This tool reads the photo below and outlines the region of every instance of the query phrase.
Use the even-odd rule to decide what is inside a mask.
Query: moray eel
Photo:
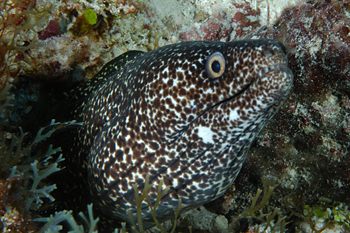
[[[135,217],[137,212],[134,199],[134,186],[138,186],[138,193],[142,190],[147,176],[152,187],[149,193],[151,202],[156,201],[158,185],[162,181],[167,188],[157,210],[158,218],[164,218],[170,215],[180,202],[184,208],[196,206],[209,202],[223,195],[234,181],[244,162],[246,153],[254,139],[265,124],[275,113],[292,88],[293,75],[287,65],[286,53],[283,45],[273,40],[245,40],[230,42],[186,42],[165,46],[149,52],[130,51],[107,63],[92,81],[78,88],[78,99],[83,99],[82,103],[75,108],[74,114],[84,125],[74,140],[74,147],[79,148],[79,156],[85,157],[84,168],[87,172],[89,189],[94,206],[107,217],[129,221],[128,214]],[[142,209],[143,220],[151,220],[151,212],[145,204]]]

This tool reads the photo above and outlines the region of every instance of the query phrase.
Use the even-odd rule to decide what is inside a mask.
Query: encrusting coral
[[[264,37],[277,38],[285,44],[288,50],[290,64],[295,75],[294,92],[280,112],[264,131],[253,147],[232,192],[227,193],[219,202],[224,212],[213,215],[215,227],[200,230],[212,232],[221,229],[251,230],[272,229],[272,224],[294,230],[319,231],[328,228],[343,232],[349,229],[349,219],[350,165],[349,161],[350,123],[350,36],[350,5],[348,1],[322,0],[305,2],[286,8],[277,21],[269,20],[270,26],[265,30],[260,30],[264,23],[260,20],[263,10],[246,1],[212,3],[210,11],[202,7],[208,1],[198,1],[195,10],[187,2],[175,1],[184,12],[178,19],[175,11],[163,16],[150,1],[116,1],[106,5],[96,2],[84,1],[74,2],[5,0],[0,2],[0,87],[2,91],[0,97],[1,148],[0,213],[0,228],[7,232],[37,232],[40,228],[39,223],[31,220],[37,217],[44,227],[42,231],[50,230],[57,233],[63,225],[69,225],[78,232],[89,231],[94,233],[97,219],[89,205],[83,218],[76,216],[67,210],[51,216],[34,216],[35,210],[55,197],[50,194],[54,184],[48,184],[44,178],[57,171],[61,160],[59,148],[46,147],[41,155],[29,155],[31,141],[23,140],[29,136],[17,130],[29,110],[25,103],[35,102],[36,89],[24,87],[19,95],[10,94],[18,77],[46,80],[80,79],[84,76],[92,77],[102,64],[124,51],[132,49],[150,50],[162,45],[182,40],[204,39],[209,40],[227,40],[248,37]],[[266,177],[278,184],[271,192],[252,194],[262,186]],[[259,205],[261,198],[270,193],[273,197],[258,211],[248,211]],[[141,223],[135,223],[134,230],[142,232]],[[17,166],[13,171],[14,176],[10,177],[9,168]],[[253,199],[259,204],[249,206]],[[176,229],[189,230],[181,225]],[[322,202],[326,198],[330,202]],[[14,105],[18,111],[13,111]],[[56,122],[52,124],[67,124]],[[246,219],[256,219],[250,222]]]

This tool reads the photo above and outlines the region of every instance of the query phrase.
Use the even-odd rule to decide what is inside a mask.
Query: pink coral
[[[240,38],[245,36],[249,33],[260,26],[261,26],[259,22],[260,11],[259,7],[257,10],[253,9],[249,3],[234,3],[235,8],[236,6],[237,12],[233,15],[232,20],[232,27],[235,33],[235,38]]]
[[[40,40],[44,40],[51,37],[60,35],[61,33],[61,32],[59,24],[57,20],[50,20],[46,28],[42,31],[38,33],[38,37]]]
[[[235,13],[231,16],[223,13],[213,14],[210,19],[209,19],[203,23],[198,27],[192,27],[187,31],[180,33],[179,39],[184,41],[195,40],[224,40],[224,41],[241,38],[247,35],[256,29],[261,26],[259,22],[260,10],[258,9],[256,10],[252,8],[250,3],[246,2],[244,3],[233,3],[232,7]]]
[[[180,33],[179,37],[181,41],[200,40],[218,40],[222,39],[227,38],[230,32],[230,26],[225,20],[225,19],[224,15],[220,14],[213,16],[213,18],[209,19],[204,23],[200,25],[198,29],[195,27],[192,28],[188,31]]]

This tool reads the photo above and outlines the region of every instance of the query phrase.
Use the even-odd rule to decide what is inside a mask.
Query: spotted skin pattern
[[[284,47],[278,42],[271,40],[247,40],[231,42],[186,42],[162,47],[151,52],[146,53],[131,51],[109,62],[92,81],[80,87],[78,99],[85,99],[74,111],[75,117],[81,120],[84,125],[75,139],[75,147],[80,149],[79,156],[87,159],[82,163],[87,172],[89,187],[95,207],[109,217],[128,221],[127,211],[136,216],[133,188],[135,183],[141,191],[147,175],[153,187],[148,195],[155,201],[157,187],[162,180],[169,190],[162,200],[157,212],[160,217],[166,217],[177,207],[180,199],[185,207],[196,206],[213,200],[224,194],[225,190],[233,183],[243,164],[247,150],[261,129],[287,97],[292,87],[292,72],[288,69]],[[216,52],[221,52],[225,60],[225,70],[222,76],[214,79],[209,77],[206,68],[207,57]],[[146,207],[141,211],[145,220],[151,220],[150,210]]]

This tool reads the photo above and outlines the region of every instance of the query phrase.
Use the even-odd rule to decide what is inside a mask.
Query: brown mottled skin
[[[127,211],[135,215],[133,185],[137,184],[140,191],[148,175],[153,188],[149,193],[152,201],[156,194],[156,188],[162,179],[169,190],[163,198],[158,209],[158,217],[166,217],[177,207],[180,199],[185,207],[195,206],[212,201],[222,195],[235,179],[245,159],[245,155],[252,141],[286,98],[292,87],[292,72],[288,69],[284,47],[274,40],[247,40],[231,42],[187,42],[165,46],[148,53],[133,51],[125,54],[108,63],[93,80],[80,88],[78,98],[84,101],[75,109],[74,114],[84,125],[75,139],[74,147],[79,149],[78,156],[84,160],[82,165],[87,172],[89,187],[94,204],[103,214],[112,218],[128,221]],[[220,52],[224,66],[205,66],[214,52]],[[146,207],[141,211],[145,220],[151,220],[150,210]],[[211,73],[220,68],[223,73],[214,78]]]

